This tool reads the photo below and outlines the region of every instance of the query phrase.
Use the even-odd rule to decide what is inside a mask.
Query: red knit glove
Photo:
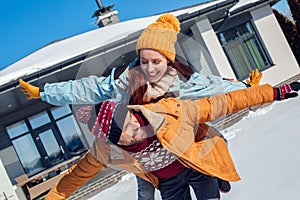
[[[76,119],[81,123],[82,123],[86,124],[89,120],[91,116],[91,114],[92,106],[82,106],[76,113]]]
[[[300,89],[300,83],[298,82],[292,82],[294,83],[282,85],[278,87],[274,87],[273,89],[274,93],[274,100],[278,100],[278,101],[290,98],[293,98],[298,96],[298,93],[291,91],[299,91]]]

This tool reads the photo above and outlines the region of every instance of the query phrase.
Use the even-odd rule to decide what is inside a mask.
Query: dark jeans
[[[213,177],[205,175],[199,172],[189,168],[187,168],[174,177],[165,179],[159,179],[159,189],[163,200],[191,200],[190,189],[189,185],[192,187],[197,198],[197,200],[201,200],[218,199],[221,197],[219,192],[217,179]]]
[[[138,200],[154,200],[155,191],[155,187],[149,182],[137,176],[136,175],[138,190]]]

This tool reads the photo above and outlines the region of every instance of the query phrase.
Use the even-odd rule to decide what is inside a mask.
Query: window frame
[[[244,12],[246,13],[241,13],[237,15],[232,16],[228,16],[221,21],[213,24],[213,27],[225,54],[232,68],[232,69],[238,80],[242,81],[249,77],[249,72],[250,74],[253,69],[255,69],[254,65],[250,66],[248,71],[246,70],[247,71],[243,74],[238,74],[238,69],[234,64],[233,60],[224,46],[227,46],[222,43],[222,42],[220,38],[220,34],[230,30],[235,29],[240,26],[244,24],[249,23],[253,32],[253,34],[255,38],[255,40],[258,44],[259,51],[261,51],[265,60],[267,64],[266,64],[258,70],[262,71],[274,66],[274,62],[272,60],[267,48],[264,43],[262,38],[253,20],[252,16],[250,12]],[[242,48],[246,48],[245,44],[244,43]],[[241,39],[239,36],[239,40]],[[249,60],[248,58],[247,61]]]
[[[52,115],[52,110],[56,108],[54,107],[47,109],[42,112],[26,117],[26,118],[6,126],[5,129],[6,133],[10,139],[11,144],[15,151],[19,161],[24,171],[30,176],[32,176],[39,172],[38,171],[32,174],[26,168],[26,162],[22,163],[26,160],[21,159],[22,155],[18,153],[20,151],[15,147],[14,142],[24,137],[31,137],[33,140],[34,146],[37,150],[42,160],[44,169],[54,166],[52,164],[48,164],[45,159],[44,159],[46,155],[45,148],[40,146],[42,145],[34,139],[44,130],[50,129],[54,131],[53,133],[57,141],[64,149],[66,154],[64,154],[65,159],[69,159],[69,158],[77,155],[75,155],[68,151],[68,149],[60,131],[57,125],[57,122],[63,119],[65,119],[71,116],[76,117],[73,113],[72,109],[69,105],[69,112],[62,115],[56,118]],[[45,123],[40,126],[33,128],[30,122],[30,118],[34,117],[39,115],[41,113],[45,113],[50,119],[50,121]],[[9,133],[8,128],[13,127],[13,124],[23,123],[28,129],[20,134]],[[81,129],[79,124],[77,124],[78,128],[81,133],[82,137],[79,138],[83,144],[84,148],[80,153],[81,154],[87,151],[88,148],[86,139]]]

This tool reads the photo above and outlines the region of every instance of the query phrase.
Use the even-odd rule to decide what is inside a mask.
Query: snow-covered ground
[[[222,200],[293,200],[300,199],[300,176],[299,172],[300,168],[300,122],[299,118],[300,112],[300,97],[280,102],[276,102],[266,107],[250,113],[239,122],[223,131],[224,135],[228,139],[228,143],[231,154],[242,180],[241,181],[232,183],[232,190],[226,194],[222,194]],[[135,176],[130,174],[122,178],[119,183],[99,193],[89,200],[96,200],[100,199],[115,200],[128,199],[132,200],[137,199]],[[157,191],[156,196],[157,200],[161,199]]]

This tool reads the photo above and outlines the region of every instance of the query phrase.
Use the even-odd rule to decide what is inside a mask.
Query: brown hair
[[[128,101],[130,105],[136,104],[141,105],[150,102],[145,102],[143,101],[147,88],[145,76],[143,72],[139,66],[139,59],[137,59],[137,61],[133,64],[131,69],[129,71],[129,76],[128,91],[130,92],[129,101]],[[178,73],[180,79],[185,81],[189,79],[191,75],[195,72],[194,68],[190,65],[188,64],[184,64],[176,57],[174,61],[175,62],[170,62],[171,64],[170,66],[175,69]]]

